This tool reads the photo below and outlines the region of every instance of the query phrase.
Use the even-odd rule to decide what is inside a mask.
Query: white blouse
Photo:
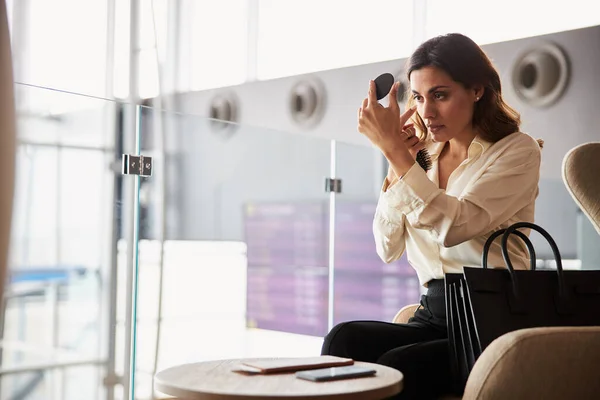
[[[388,263],[400,258],[406,249],[408,260],[415,270],[422,285],[433,279],[442,279],[445,273],[462,272],[463,266],[481,266],[482,249],[486,240],[492,232],[520,221],[534,222],[534,211],[540,174],[541,150],[536,140],[525,133],[516,132],[495,143],[487,142],[475,137],[468,150],[468,156],[450,176],[445,190],[439,188],[438,167],[438,158],[444,143],[434,143],[427,147],[432,161],[432,168],[426,173],[416,162],[403,177],[392,182],[384,181],[373,222],[373,229],[377,252],[383,261]],[[529,269],[529,261],[526,248],[521,240],[512,235],[509,241],[509,253],[515,269]],[[491,246],[488,258],[488,267],[505,267],[500,248],[500,237]]]

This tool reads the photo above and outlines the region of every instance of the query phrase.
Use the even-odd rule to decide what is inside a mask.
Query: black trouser
[[[372,321],[356,321],[340,323],[333,328],[325,338],[321,355],[332,355],[351,358],[355,360],[381,364],[400,370],[404,376],[403,389],[396,399],[433,399],[445,394],[452,394],[452,382],[447,334],[445,301],[443,280],[433,280],[428,283],[427,294],[421,297],[421,306],[407,324],[400,324]]]

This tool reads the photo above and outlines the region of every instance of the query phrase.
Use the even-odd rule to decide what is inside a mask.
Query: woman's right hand
[[[420,140],[418,136],[416,136],[416,131],[413,123],[409,123],[404,125],[403,129],[402,134],[405,138],[404,139],[405,144],[415,160],[418,152],[425,147],[424,142]]]
[[[413,158],[416,160],[417,154],[420,150],[424,148],[424,143],[416,135],[416,131],[413,123],[409,123],[403,126],[402,134],[404,138],[404,142]],[[393,182],[396,178],[396,174],[390,165],[388,171],[387,178],[389,183]]]

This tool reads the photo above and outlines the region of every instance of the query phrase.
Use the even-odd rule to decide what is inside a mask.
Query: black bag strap
[[[489,250],[492,244],[496,238],[505,233],[507,229],[501,229],[494,232],[486,241],[483,248],[482,257],[482,267],[487,270],[488,264],[488,256]],[[529,255],[530,259],[530,269],[535,271],[536,265],[536,254],[533,246],[531,242],[527,236],[523,233],[515,229],[512,233],[518,236],[525,244],[528,250]]]
[[[559,297],[564,300],[566,300],[566,294],[564,274],[562,266],[562,259],[558,248],[554,240],[549,233],[539,226],[533,223],[527,222],[518,222],[507,228],[504,233],[502,239],[501,248],[504,260],[510,273],[513,285],[514,294],[518,298],[520,293],[519,288],[518,279],[509,256],[507,248],[508,238],[511,234],[516,233],[519,228],[527,228],[539,232],[546,240],[549,244],[552,250],[556,263],[558,278]]]

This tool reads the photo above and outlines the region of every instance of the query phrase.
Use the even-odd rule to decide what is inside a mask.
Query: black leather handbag
[[[462,274],[445,274],[446,303],[451,362],[456,384],[463,388],[478,357],[492,341],[506,333],[520,329],[549,326],[600,326],[600,270],[563,270],[561,256],[555,241],[544,229],[534,223],[520,222],[507,228],[493,233],[485,243],[482,256],[482,268],[464,267]],[[528,228],[541,234],[551,246],[556,263],[557,270],[535,270],[536,257],[532,242],[518,229]],[[521,238],[528,248],[530,259],[530,270],[515,270],[510,260],[507,248],[509,236],[514,234]],[[507,268],[497,269],[488,268],[487,261],[490,245],[501,235],[501,251]]]

